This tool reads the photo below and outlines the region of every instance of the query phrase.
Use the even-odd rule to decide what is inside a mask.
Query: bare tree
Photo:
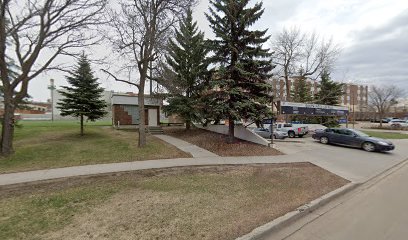
[[[398,99],[403,96],[404,92],[403,90],[393,85],[388,85],[390,86],[372,86],[368,94],[369,101],[369,105],[370,105],[378,112],[380,121],[380,127],[382,127],[382,120],[384,116],[388,111],[389,113],[390,108],[398,103]]]
[[[97,36],[92,33],[101,22],[102,16],[107,0],[67,0],[63,1],[47,0],[0,0],[0,63],[1,79],[4,91],[4,101],[5,107],[2,125],[1,155],[8,155],[13,152],[14,114],[16,106],[27,94],[28,86],[30,81],[46,70],[59,69],[60,66],[55,64],[55,60],[62,55],[74,55],[76,49],[91,45],[96,43]],[[12,58],[18,70],[16,74],[10,75],[12,70],[6,60]]]
[[[291,77],[295,76],[307,78],[317,79],[325,69],[327,70],[331,68],[334,64],[340,51],[339,46],[335,45],[332,39],[328,40],[328,41],[320,37],[315,33],[307,34],[301,32],[299,28],[293,28],[289,29],[284,29],[273,39],[271,43],[274,54],[274,62],[277,66],[278,76],[284,78],[286,87],[286,92],[287,100],[290,100],[291,91],[290,80]]]
[[[286,96],[287,100],[290,100],[291,91],[290,90],[290,83],[289,79],[296,71],[295,67],[295,63],[299,61],[302,55],[302,50],[305,39],[305,35],[297,28],[288,29],[284,28],[282,32],[277,35],[272,41],[273,61],[278,67],[277,68],[279,77],[283,77],[285,81],[286,91]]]
[[[128,59],[127,66],[138,70],[138,81],[126,81],[138,88],[138,101],[140,117],[139,128],[139,147],[146,146],[145,123],[144,91],[146,80],[150,78],[148,74],[151,64],[160,58],[160,54],[164,49],[172,29],[186,10],[196,2],[189,0],[121,0],[119,3],[121,9],[117,10],[112,9],[110,13],[110,21],[111,25],[114,30],[114,35],[109,37],[115,50],[120,54],[121,59]],[[116,80],[121,80],[119,79],[115,77]]]

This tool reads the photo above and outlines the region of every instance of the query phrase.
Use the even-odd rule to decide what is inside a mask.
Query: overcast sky
[[[343,49],[332,75],[334,79],[344,82],[353,82],[361,84],[395,84],[408,90],[408,0],[289,0],[264,0],[265,13],[255,27],[261,29],[269,28],[269,34],[273,36],[285,27],[299,27],[302,31],[309,32],[315,31],[320,35],[327,38],[333,38]],[[28,93],[36,100],[46,101],[50,94],[48,90],[49,78],[55,78],[57,86],[67,85],[62,73],[51,72],[32,81]],[[195,18],[198,22],[200,28],[208,38],[213,36],[203,12],[208,12],[208,0],[201,0],[194,13]],[[121,91],[137,91],[127,85],[108,80],[100,71],[95,71],[103,86],[108,90]],[[99,70],[99,66],[94,66],[95,70]]]

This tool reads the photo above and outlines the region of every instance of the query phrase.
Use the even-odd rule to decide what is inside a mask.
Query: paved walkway
[[[97,174],[119,172],[139,170],[175,167],[188,166],[212,165],[245,164],[270,163],[299,162],[296,160],[292,160],[288,159],[288,156],[278,157],[272,157],[217,157],[195,158],[185,158],[173,159],[153,160],[121,163],[101,164],[71,167],[43,170],[5,174],[0,174],[0,185],[6,185],[52,179],[85,175],[92,175]]]
[[[218,155],[207,150],[199,147],[190,143],[177,138],[172,137],[167,135],[156,135],[154,136],[170,144],[175,146],[181,150],[185,152],[189,153],[194,157],[192,158],[212,157],[217,157]]]
[[[361,150],[320,144],[315,142],[311,139],[305,139],[305,143],[277,143],[277,147],[288,155],[270,156],[240,157],[220,157],[215,155],[203,157],[189,158],[170,159],[117,163],[80,166],[62,168],[5,174],[0,174],[0,185],[7,185],[60,178],[118,172],[162,168],[189,166],[238,164],[288,163],[299,162],[309,162],[340,176],[353,182],[364,182],[372,177],[405,160],[408,156],[408,140],[394,140],[397,147],[395,151],[391,153],[369,153]],[[196,154],[200,152],[198,147],[196,148],[186,145],[186,147]]]

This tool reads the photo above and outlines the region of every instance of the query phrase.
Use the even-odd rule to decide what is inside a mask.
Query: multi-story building
[[[351,111],[359,112],[363,112],[367,111],[368,101],[368,86],[359,85],[355,84],[345,83],[344,86],[344,95],[340,99],[340,105],[349,107]],[[269,81],[272,85],[273,93],[275,98],[285,102],[288,99],[287,96],[285,80],[283,79],[277,79],[275,78]],[[320,91],[318,81],[314,81],[309,79],[305,81],[308,86],[310,90],[311,95],[313,96]],[[289,86],[292,90],[296,88],[297,82],[300,79],[295,77],[289,80]]]

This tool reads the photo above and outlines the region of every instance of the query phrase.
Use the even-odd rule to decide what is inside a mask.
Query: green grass
[[[71,166],[104,163],[133,161],[168,158],[189,157],[190,155],[185,153],[166,143],[156,138],[149,136],[147,146],[141,149],[137,147],[138,139],[137,132],[126,132],[113,130],[106,122],[99,122],[87,124],[85,128],[85,135],[80,137],[79,130],[79,123],[72,121],[61,121],[51,122],[21,122],[15,132],[14,145],[15,153],[7,158],[0,159],[0,173],[30,170],[51,168]]]
[[[365,131],[363,132],[373,137],[381,138],[386,139],[408,139],[408,134],[395,133],[387,132],[383,132],[369,131]]]

